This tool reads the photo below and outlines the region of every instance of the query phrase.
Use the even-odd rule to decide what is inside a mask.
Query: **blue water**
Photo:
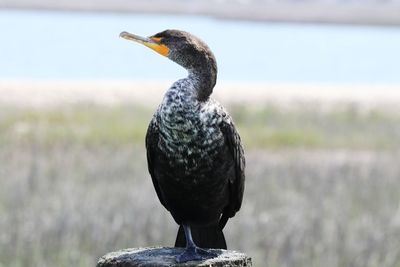
[[[344,26],[268,23],[218,20],[204,17],[93,13],[81,13],[1,10],[0,15],[0,79],[174,79],[184,76],[185,72],[182,68],[148,49],[139,45],[119,38],[119,33],[125,30],[141,35],[151,35],[167,28],[177,28],[192,32],[207,42],[216,55],[219,67],[219,78],[223,80],[251,80],[281,82],[385,83],[400,83],[400,28],[391,27]]]

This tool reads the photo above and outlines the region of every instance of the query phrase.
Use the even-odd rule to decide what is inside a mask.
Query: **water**
[[[119,38],[119,33],[125,30],[141,35],[151,35],[167,28],[178,28],[194,33],[207,42],[217,57],[219,68],[219,78],[223,80],[248,80],[282,82],[376,83],[400,83],[400,28],[392,27],[340,26],[269,23],[218,20],[204,17],[95,13],[83,13],[1,10],[0,15],[0,79],[176,79],[187,74],[182,68],[146,48]]]

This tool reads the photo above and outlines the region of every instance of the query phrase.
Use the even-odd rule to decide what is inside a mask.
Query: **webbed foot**
[[[203,261],[209,259],[214,258],[218,256],[219,255],[215,253],[198,247],[187,247],[184,252],[176,257],[176,262],[178,263],[182,263],[190,261]]]

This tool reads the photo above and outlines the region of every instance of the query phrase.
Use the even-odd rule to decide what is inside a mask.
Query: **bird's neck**
[[[207,67],[198,68],[189,70],[189,74],[187,78],[189,80],[190,80],[193,85],[196,94],[197,100],[202,101],[206,101],[209,97],[211,94],[216,83],[217,75],[216,69],[215,69],[211,66],[205,66]]]

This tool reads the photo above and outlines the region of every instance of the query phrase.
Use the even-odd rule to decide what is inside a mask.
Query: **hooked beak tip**
[[[122,31],[119,35],[120,38],[125,38],[128,34],[128,32],[124,31]]]

